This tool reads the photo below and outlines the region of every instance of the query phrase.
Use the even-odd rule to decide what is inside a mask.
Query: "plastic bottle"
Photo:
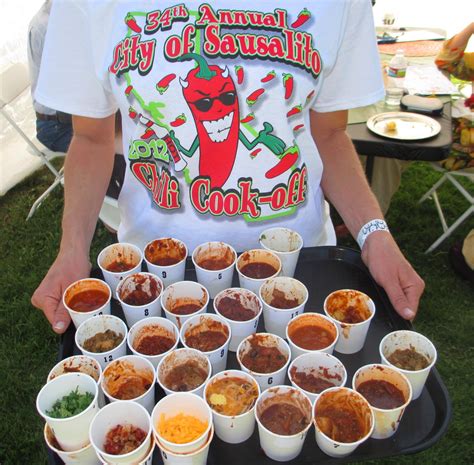
[[[389,64],[388,71],[388,75],[389,77],[398,79],[405,78],[407,66],[407,61],[404,55],[404,51],[400,48],[396,53],[396,54],[391,60]]]

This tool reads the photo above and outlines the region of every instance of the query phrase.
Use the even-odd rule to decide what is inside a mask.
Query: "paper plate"
[[[414,113],[404,112],[389,112],[375,115],[369,118],[367,122],[367,128],[376,134],[390,139],[407,140],[417,140],[429,138],[435,136],[440,132],[441,128],[440,124],[432,118],[427,116]]]

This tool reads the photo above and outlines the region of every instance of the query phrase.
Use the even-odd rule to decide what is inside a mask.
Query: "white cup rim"
[[[273,376],[279,373],[287,368],[291,360],[291,350],[288,344],[284,339],[277,335],[272,333],[255,333],[248,336],[241,341],[237,347],[236,356],[238,363],[246,369],[251,374],[259,376]],[[243,344],[249,339],[260,335],[271,336],[279,339],[283,342],[283,346],[287,349],[287,354],[288,358],[284,365],[279,369],[273,372],[267,373],[262,373],[251,370],[245,366],[242,362],[240,357],[240,353],[242,349]]]
[[[256,319],[260,317],[263,311],[263,304],[261,300],[258,295],[251,291],[247,289],[238,287],[231,287],[233,288],[228,288],[221,291],[214,297],[213,302],[213,306],[215,313],[222,317],[230,324],[240,325],[244,324],[248,324]],[[220,295],[225,293],[229,291],[240,292],[244,294],[252,294],[252,296],[255,296],[259,304],[259,309],[255,316],[248,320],[240,321],[230,319],[223,315],[219,310],[216,305],[216,301]]]
[[[48,382],[42,387],[37,396],[36,401],[36,407],[41,416],[46,420],[60,423],[64,423],[73,419],[76,419],[83,416],[91,410],[97,404],[98,394],[99,390],[97,382],[90,376],[86,374],[79,372],[69,373],[59,376]],[[66,418],[56,418],[49,416],[46,412],[41,409],[39,404],[40,398],[44,393],[46,389],[50,388],[58,379],[64,380],[64,377],[68,377],[77,376],[82,377],[86,377],[92,379],[94,387],[94,395],[93,399],[87,408],[77,414]]]
[[[379,351],[381,358],[389,367],[393,368],[406,375],[413,374],[418,374],[426,372],[430,370],[435,364],[437,360],[437,350],[433,343],[424,335],[415,331],[405,330],[397,330],[392,332],[385,335],[381,341],[379,345]],[[415,335],[425,341],[432,350],[434,355],[432,358],[432,360],[428,366],[420,370],[408,370],[400,368],[390,362],[386,357],[383,352],[383,346],[388,338],[393,336],[396,333],[410,333]]]
[[[244,252],[237,258],[236,263],[236,267],[238,274],[251,281],[258,282],[262,282],[262,283],[268,279],[276,277],[280,274],[282,268],[282,264],[280,259],[276,253],[270,250],[264,249],[251,249]],[[241,258],[246,252],[250,253],[255,251],[260,252],[264,252],[271,255],[276,259],[279,264],[278,270],[273,275],[266,278],[260,278],[262,279],[254,278],[250,277],[241,272],[239,266],[239,262]]]
[[[206,287],[199,283],[195,281],[187,280],[179,281],[169,285],[164,290],[161,295],[161,305],[163,310],[171,315],[175,317],[189,317],[199,313],[208,306],[210,298],[209,292]],[[169,290],[185,284],[190,285],[194,287],[199,286],[206,296],[206,300],[204,304],[198,309],[194,312],[190,314],[184,315],[178,315],[170,311],[167,307],[165,299],[165,295],[171,291]]]
[[[201,453],[204,449],[208,448],[214,436],[215,429],[213,423],[209,432],[208,437],[204,445],[195,451],[189,452],[177,453],[168,449],[157,439],[155,439],[158,445],[158,448],[163,449],[166,454],[171,455],[177,457],[193,457]]]
[[[154,304],[161,299],[161,296],[164,290],[164,284],[160,278],[154,274],[149,272],[145,272],[139,271],[140,272],[133,273],[129,275],[118,283],[117,287],[116,292],[117,299],[123,308],[124,305],[138,309],[143,307],[150,306]],[[160,286],[160,291],[156,298],[146,304],[138,305],[134,305],[124,302],[120,296],[120,294],[123,284],[127,279],[132,279],[130,278],[135,275],[145,275],[149,276],[157,281]]]
[[[325,299],[323,305],[323,309],[326,316],[335,322],[346,327],[354,327],[361,326],[368,323],[372,320],[375,315],[376,311],[376,307],[374,302],[372,298],[363,292],[356,289],[340,289],[330,293]],[[328,298],[333,294],[342,291],[354,291],[364,295],[369,299],[368,302],[369,303],[368,307],[371,314],[366,320],[356,323],[350,323],[342,322],[331,316],[327,310],[326,305]]]
[[[150,265],[158,267],[165,269],[169,269],[175,267],[180,264],[187,259],[188,253],[188,249],[185,243],[179,239],[172,237],[159,237],[161,238],[154,239],[147,243],[144,248],[143,253],[143,258],[146,262],[147,266]],[[178,242],[184,246],[185,250],[185,254],[183,258],[178,262],[172,265],[158,265],[151,262],[146,258],[146,254],[145,252],[149,245],[156,241],[162,240],[164,239],[169,239],[173,241]]]
[[[59,375],[55,375],[54,378],[51,378],[55,371],[61,367],[67,362],[74,359],[83,357],[87,359],[88,362],[93,362],[93,363],[98,371],[99,377],[97,381],[91,376],[97,384],[100,384],[102,377],[102,368],[97,360],[87,355],[83,354],[76,354],[78,355],[73,355],[66,358],[58,362],[54,366],[50,371],[47,376],[47,383],[58,377],[68,373],[69,372],[64,372]],[[85,372],[79,372],[86,374]]]
[[[147,363],[148,367],[153,373],[153,378],[150,387],[141,395],[132,399],[126,399],[132,401],[137,402],[141,400],[148,395],[151,390],[154,390],[157,374],[155,369],[149,360],[142,356],[136,355],[126,355],[118,358],[110,362],[104,370],[101,382],[101,387],[104,393],[107,397],[116,401],[120,401],[122,400],[110,394],[106,386],[106,378],[105,373],[111,365],[116,363],[122,361],[133,359],[138,359],[143,360]]]
[[[90,278],[85,278],[75,281],[69,285],[63,293],[62,298],[62,302],[67,311],[75,315],[87,315],[99,312],[111,303],[112,293],[110,286],[104,281],[100,279],[94,278],[88,277]],[[71,308],[66,302],[65,298],[69,290],[73,287],[79,283],[85,281],[98,282],[106,288],[108,294],[108,298],[106,302],[102,306],[90,311],[77,311]]]
[[[286,227],[275,227],[266,229],[260,233],[259,238],[259,242],[261,246],[265,249],[284,256],[293,254],[300,251],[303,247],[303,239],[301,235],[296,231]],[[268,235],[270,231],[274,231],[277,230],[285,230],[289,231],[297,236],[299,240],[299,245],[297,249],[289,251],[281,252],[271,248],[265,245],[262,241],[262,235],[267,233]]]
[[[368,364],[361,367],[354,373],[352,380],[352,389],[358,392],[355,385],[355,382],[358,374],[366,370],[377,367],[380,367],[384,369],[387,369],[396,375],[402,376],[401,379],[405,382],[408,389],[408,394],[407,399],[403,405],[390,409],[384,409],[374,406],[369,403],[370,407],[375,411],[383,413],[388,413],[404,409],[409,405],[412,399],[412,389],[411,384],[406,376],[401,372],[397,370],[390,366],[376,363]]]
[[[224,242],[218,241],[209,241],[198,245],[193,251],[191,257],[193,264],[196,268],[206,272],[215,273],[221,273],[226,271],[232,268],[236,264],[237,260],[237,254],[234,248],[229,244]],[[202,267],[197,263],[195,259],[195,255],[199,249],[208,244],[220,244],[230,249],[233,254],[234,258],[231,264],[224,268],[216,270],[210,270]]]
[[[323,391],[318,397],[315,402],[313,406],[313,422],[315,426],[315,430],[320,433],[323,437],[337,445],[344,446],[352,446],[360,444],[369,438],[372,434],[375,427],[375,418],[374,413],[371,406],[365,398],[361,394],[354,390],[347,387],[341,386],[339,387],[329,388]],[[354,393],[364,401],[367,405],[369,409],[371,418],[371,426],[369,429],[368,433],[358,440],[353,442],[343,442],[337,441],[328,436],[323,432],[320,429],[317,425],[316,414],[316,405],[320,400],[322,396],[330,392],[342,389]]]
[[[112,244],[111,244],[104,248],[99,254],[97,258],[97,263],[102,272],[104,271],[113,275],[120,276],[126,273],[130,273],[136,268],[140,266],[143,260],[143,254],[140,248],[132,243],[122,242],[117,242]],[[105,254],[114,246],[123,246],[130,247],[134,249],[139,253],[140,259],[138,263],[134,267],[129,270],[121,272],[113,272],[108,270],[102,265],[102,261]]]
[[[212,407],[208,404],[210,408],[213,414],[220,418],[229,418],[238,419],[248,415],[255,409],[258,398],[261,394],[261,390],[259,384],[251,374],[235,369],[229,369],[217,373],[207,380],[204,390],[203,395],[203,399],[208,403],[206,394],[208,388],[216,379],[221,378],[227,373],[233,374],[232,376],[244,378],[249,381],[254,383],[257,387],[258,396],[254,404],[251,409],[246,412],[236,415],[225,415],[215,411]]]
[[[113,315],[98,315],[98,316],[88,320],[84,321],[77,329],[75,333],[75,343],[78,348],[85,353],[84,355],[94,354],[99,356],[105,354],[107,354],[116,350],[126,343],[128,333],[128,329],[124,321],[120,318]],[[86,324],[93,324],[91,323],[87,323],[93,320],[100,319],[101,317],[105,317],[108,319],[118,320],[122,326],[124,333],[122,341],[114,348],[108,351],[102,352],[91,352],[84,348],[82,344],[79,343],[78,338],[78,334],[80,334],[81,327]],[[98,333],[98,330],[94,335]]]
[[[263,304],[270,308],[272,310],[283,313],[289,313],[293,311],[299,307],[305,306],[309,298],[309,292],[306,286],[302,282],[297,279],[292,277],[282,276],[272,276],[274,277],[267,278],[259,289],[259,297]],[[262,292],[262,288],[267,284],[273,281],[283,281],[288,280],[296,282],[302,285],[305,291],[305,297],[303,302],[293,307],[286,309],[282,309],[275,307],[268,303],[263,297]]]

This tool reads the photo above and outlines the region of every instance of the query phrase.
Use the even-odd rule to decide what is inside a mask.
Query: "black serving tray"
[[[364,347],[359,353],[348,355],[333,352],[345,365],[348,376],[346,385],[352,388],[352,376],[360,366],[371,363],[380,363],[379,344],[384,335],[397,329],[412,329],[411,324],[403,319],[395,312],[383,290],[375,283],[361,259],[359,251],[337,246],[333,247],[328,246],[302,249],[296,270],[295,277],[303,282],[309,290],[309,298],[304,311],[322,313],[324,299],[332,291],[345,288],[357,289],[369,295],[376,305],[376,314],[372,321]],[[297,458],[287,463],[294,465],[319,464],[339,464],[419,452],[432,446],[446,433],[452,414],[451,402],[446,388],[437,370],[433,368],[427,380],[421,396],[407,407],[398,430],[391,438],[383,440],[370,439],[360,446],[349,457],[334,459],[324,454],[316,444],[314,426],[308,432],[302,452]],[[208,465],[261,465],[278,463],[265,456],[259,445],[257,426],[253,435],[245,443],[234,445],[226,443],[214,436],[210,449],[208,459]],[[59,353],[59,360],[80,352],[74,342],[74,328],[72,324],[62,338]],[[234,352],[229,352],[227,368],[239,368]],[[190,261],[186,270],[186,279],[196,280],[196,274]],[[120,305],[113,300],[112,313],[123,318]],[[59,457],[48,450],[50,464],[61,464]],[[155,449],[153,465],[163,464],[159,451]],[[164,395],[157,388],[157,401]],[[238,276],[234,273],[234,285],[238,286]],[[261,317],[258,330],[264,331]],[[207,308],[209,312],[213,311],[212,301]]]

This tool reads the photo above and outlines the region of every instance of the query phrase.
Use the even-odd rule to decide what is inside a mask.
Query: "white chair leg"
[[[57,185],[61,183],[62,177],[62,176],[56,178],[52,184],[48,187],[34,203],[31,208],[27,217],[26,220],[28,220],[32,217],[36,210],[55,188]]]
[[[425,252],[426,254],[431,252],[437,248],[461,223],[472,214],[474,213],[474,206],[472,206],[467,210],[438,238]]]
[[[418,203],[422,203],[423,202],[431,196],[447,179],[447,173],[445,173],[426,193],[422,196],[418,202]]]
[[[438,196],[437,197],[437,192],[434,192],[432,195],[435,206],[438,213],[438,215],[442,225],[443,231],[446,232],[448,228],[447,223],[445,219],[444,214],[441,207]]]
[[[448,179],[456,188],[466,199],[471,205],[474,205],[474,196],[470,195],[468,191],[455,179],[453,175],[449,174],[447,175]],[[474,178],[467,177],[469,178],[467,179],[471,179],[472,182],[474,182]]]

